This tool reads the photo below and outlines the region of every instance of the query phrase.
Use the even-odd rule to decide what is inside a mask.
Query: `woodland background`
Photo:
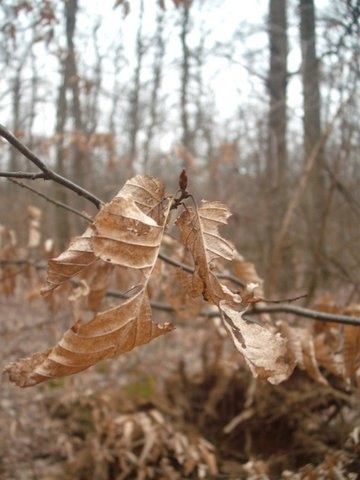
[[[0,94],[1,122],[54,170],[107,201],[136,173],[154,174],[175,192],[180,171],[186,167],[190,190],[200,198],[224,201],[233,213],[225,233],[245,258],[255,264],[268,298],[284,298],[307,293],[302,305],[337,313],[359,313],[360,218],[359,165],[360,131],[358,96],[360,50],[359,1],[337,0],[333,2],[276,0],[254,2],[257,13],[248,13],[244,2],[187,0],[170,2],[137,0],[102,3],[100,11],[87,1],[0,1],[1,65]],[[287,478],[327,478],[331,471],[348,478],[360,469],[358,398],[355,387],[326,373],[327,385],[316,382],[299,369],[288,382],[276,387],[254,381],[231,347],[204,321],[172,318],[178,331],[150,345],[77,376],[19,393],[2,378],[1,423],[2,430],[0,471],[4,478],[189,478],[232,478],[280,475]],[[34,168],[16,149],[1,139],[0,173],[25,186],[1,179],[2,248],[14,233],[20,258],[36,263],[47,258],[41,245],[32,246],[28,236],[35,220],[42,239],[54,240],[53,253],[65,249],[71,237],[83,232],[87,223],[69,211],[46,202],[36,192],[94,216],[96,208],[61,185],[25,178]],[[11,278],[16,278],[16,288],[9,288],[9,273],[3,262],[1,312],[3,362],[49,347],[68,326],[69,310],[63,305],[48,309],[37,296],[41,268],[30,271],[26,264],[11,265]],[[323,333],[319,324],[310,333]]]

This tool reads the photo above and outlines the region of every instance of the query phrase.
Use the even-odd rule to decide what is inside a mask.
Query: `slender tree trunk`
[[[141,0],[140,5],[139,25],[138,27],[136,41],[136,65],[134,75],[134,83],[132,92],[130,98],[130,127],[129,164],[130,174],[134,174],[134,163],[136,162],[138,153],[138,135],[140,128],[140,96],[142,65],[144,52],[144,48],[142,36],[142,32],[144,8],[144,0]]]
[[[21,90],[22,83],[21,78],[23,63],[22,61],[19,61],[19,65],[16,69],[12,82],[11,98],[12,100],[12,130],[16,136],[21,136],[21,99],[22,95]],[[10,149],[10,164],[9,166],[11,171],[15,171],[19,169],[19,159],[20,155],[16,149]]]
[[[98,126],[99,110],[99,106],[100,104],[99,99],[102,82],[102,68],[103,58],[100,52],[97,35],[98,30],[101,25],[99,21],[95,26],[93,30],[93,38],[94,50],[96,58],[96,62],[94,68],[93,79],[89,96],[89,101],[86,115],[87,121],[86,129],[86,133],[87,139],[96,132]]]
[[[165,52],[165,45],[163,36],[164,22],[164,14],[162,9],[158,7],[157,20],[157,28],[155,41],[156,45],[153,69],[153,80],[150,104],[150,118],[148,128],[147,126],[146,138],[144,146],[144,153],[143,170],[146,171],[150,156],[150,151],[155,129],[158,121],[158,102],[161,80],[163,64],[163,60]]]
[[[188,46],[189,20],[189,16],[191,4],[191,0],[183,2],[180,6],[182,12],[180,37],[182,52],[181,77],[180,107],[181,113],[182,137],[182,144],[188,152],[192,153],[193,147],[192,135],[189,123],[189,115],[188,111],[189,97],[190,64],[190,51]]]
[[[79,79],[76,60],[76,54],[74,41],[74,37],[76,26],[76,19],[78,8],[78,0],[65,0],[66,33],[67,45],[67,57],[68,85],[72,93],[71,111],[73,119],[75,131],[72,153],[73,172],[75,181],[85,186],[86,184],[86,167],[85,162],[87,150],[87,145],[82,116],[80,97]],[[77,199],[78,207],[81,200]]]
[[[36,115],[37,100],[39,83],[40,79],[37,70],[36,56],[33,48],[31,48],[30,56],[31,60],[31,69],[32,73],[31,82],[31,86],[30,101],[28,118],[27,127],[27,131],[28,145],[30,149],[33,149],[33,127]]]
[[[322,135],[321,120],[321,109],[319,65],[316,53],[315,9],[313,0],[300,0],[300,27],[302,62],[303,102],[304,110],[304,148],[305,160],[309,157]],[[324,213],[325,198],[324,153],[322,148],[317,157],[316,162],[312,171],[305,197],[305,209],[308,222],[308,236],[309,244],[306,246],[311,255],[309,269],[308,285],[310,299],[314,292],[317,284],[322,246],[318,244],[322,237],[320,230]]]
[[[269,30],[270,50],[270,67],[268,83],[270,98],[269,125],[267,176],[271,188],[278,191],[284,189],[287,165],[287,156],[286,133],[287,121],[286,102],[287,80],[287,25],[286,0],[270,0]]]
[[[63,176],[67,176],[65,165],[66,154],[65,156],[64,133],[67,114],[67,104],[66,93],[68,81],[68,72],[66,62],[63,63],[62,78],[58,93],[57,106],[55,138],[56,136],[56,171]],[[56,236],[59,249],[64,250],[70,237],[70,225],[68,212],[64,209],[61,208],[56,210],[55,222]],[[54,187],[56,200],[66,204],[68,196],[66,189],[56,183]]]
[[[268,86],[270,101],[270,105],[268,121],[268,149],[266,171],[266,186],[267,220],[266,245],[269,252],[265,286],[268,294],[281,288],[277,283],[279,277],[286,272],[286,262],[285,250],[282,251],[280,256],[274,257],[276,235],[286,206],[286,196],[287,146],[286,141],[287,119],[286,99],[287,85],[287,54],[288,50],[287,39],[287,0],[269,0],[269,18],[268,25],[270,49],[270,66],[268,80]]]
[[[67,91],[70,87],[72,91],[72,113],[74,120],[74,124],[76,131],[82,127],[79,99],[78,83],[75,59],[74,43],[73,40],[76,22],[77,0],[64,0],[64,14],[67,48],[67,53],[62,65],[62,78],[59,88],[57,104],[56,131],[56,169],[58,173],[65,176],[69,174],[66,162],[69,158],[69,150],[65,148],[65,127],[69,111],[67,96]],[[67,211],[63,209],[59,209],[56,215],[56,227],[58,244],[60,249],[64,249],[69,241],[71,231],[69,215]],[[79,163],[81,162],[81,151],[79,156],[79,152],[75,142],[75,146],[73,152],[73,170],[75,181],[81,183],[81,175]],[[57,200],[66,204],[68,196],[67,190],[56,184],[55,191],[55,195]]]

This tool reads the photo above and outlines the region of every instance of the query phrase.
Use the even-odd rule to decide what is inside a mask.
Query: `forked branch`
[[[59,184],[85,198],[92,203],[93,203],[99,210],[103,203],[100,199],[93,194],[82,187],[57,173],[49,167],[36,155],[13,134],[10,131],[0,124],[0,136],[4,138],[14,147],[37,167],[43,173],[13,172],[0,172],[0,177],[11,178],[26,178],[34,180],[37,179],[51,180]]]

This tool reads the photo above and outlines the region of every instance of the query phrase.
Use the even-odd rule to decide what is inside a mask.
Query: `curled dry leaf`
[[[83,235],[74,238],[69,247],[56,258],[49,260],[47,277],[45,286],[41,290],[41,294],[45,296],[50,294],[54,289],[63,284],[79,273],[85,268],[93,264],[97,260],[93,252],[93,248],[91,242],[91,238],[93,234],[92,230],[89,226]]]
[[[49,261],[48,272],[46,283],[41,292],[45,296],[49,294],[56,288],[80,273],[86,268],[94,264],[98,257],[116,264],[121,264],[120,256],[125,260],[127,255],[133,257],[134,250],[141,234],[149,230],[151,226],[160,232],[161,228],[157,225],[165,225],[166,202],[171,201],[165,198],[165,187],[158,179],[145,175],[138,175],[128,180],[110,203],[104,205],[96,217],[94,223],[85,231],[83,235],[75,238],[67,249],[56,258]],[[147,244],[139,251],[144,252],[151,244]],[[121,240],[123,240],[122,252],[118,252]],[[114,259],[114,249],[117,251]],[[124,206],[124,213],[120,212]],[[125,261],[127,267],[130,263]],[[132,263],[131,268],[136,267]],[[93,253],[96,248],[96,255]],[[120,233],[115,230],[120,229]]]
[[[346,325],[344,328],[344,333],[343,354],[345,373],[346,378],[351,379],[351,380],[356,379],[356,375],[360,367],[360,327],[351,325]]]
[[[37,353],[30,357],[8,365],[4,371],[9,374],[9,379],[21,387],[32,386],[49,379],[72,374],[82,371],[102,360],[111,358],[131,350],[137,346],[143,345],[175,328],[171,324],[158,325],[152,321],[150,305],[144,288],[136,295],[119,306],[98,314],[89,323],[84,324],[80,321],[76,322],[65,334],[55,347],[43,353]]]
[[[321,372],[319,364],[316,355],[316,351],[314,342],[313,329],[309,328],[289,326],[288,324],[282,323],[281,327],[283,332],[288,340],[289,351],[293,356],[297,366],[301,369],[306,371],[310,377],[322,384],[327,385],[327,381]]]
[[[96,313],[89,323],[82,322],[82,308],[76,310],[78,319],[54,348],[7,366],[5,370],[12,381],[21,386],[31,386],[48,379],[80,372],[99,361],[128,351],[172,330],[173,326],[166,324],[162,327],[152,321],[148,294],[150,277],[154,271],[174,197],[166,196],[164,185],[153,177],[138,175],[128,181],[111,202],[103,206],[92,224],[83,235],[75,238],[65,252],[49,262],[47,282],[41,293],[48,294],[74,276],[79,274],[88,280],[90,271],[96,271],[95,264],[107,263],[129,272],[129,277],[133,278],[136,271],[136,293],[118,306],[104,312]],[[247,302],[220,282],[215,273],[215,261],[220,260],[232,260],[234,248],[218,232],[219,227],[226,224],[230,213],[223,203],[203,201],[200,208],[186,208],[176,222],[179,229],[181,242],[191,253],[194,261],[195,271],[192,275],[185,274],[181,276],[181,285],[187,294],[177,299],[181,301],[200,297],[218,307],[222,320],[236,347],[242,354],[254,375],[274,383],[285,380],[292,372],[292,362],[286,358],[286,340],[268,328],[244,321],[243,316]],[[107,270],[100,274],[101,284],[94,307],[103,296],[107,283]],[[85,285],[90,287],[79,290],[80,300],[87,299],[94,289],[89,281]],[[133,284],[127,291],[135,292]]]
[[[168,279],[168,283],[165,289],[167,300],[173,308],[178,316],[185,319],[194,318],[195,320],[203,306],[203,302],[201,298],[199,298],[202,292],[202,284],[197,277],[195,277],[189,273],[179,269],[177,269]],[[198,292],[196,288],[196,283],[198,283],[200,288]]]
[[[104,206],[96,218],[93,226],[94,234],[91,241],[95,255],[105,261],[113,264],[136,269],[148,269],[152,267],[157,257],[159,236],[162,231],[162,226],[150,217],[142,212],[130,196],[118,196],[110,203]]]
[[[112,271],[112,265],[100,261],[96,263],[95,268],[91,276],[88,280],[90,290],[88,297],[88,307],[94,312],[98,311],[100,306],[101,302],[105,296],[109,285],[109,278]]]
[[[267,379],[270,383],[277,384],[287,379],[291,374],[294,367],[294,363],[290,361],[287,348],[287,342],[279,333],[275,333],[270,330],[255,323],[246,322],[243,318],[246,308],[241,311],[236,311],[231,304],[223,300],[220,305],[220,309],[224,323],[238,351],[243,355],[245,360],[254,376],[263,379]]]
[[[218,231],[219,225],[226,225],[228,217],[231,215],[226,205],[216,201],[212,202],[202,201],[201,207],[195,210],[191,208],[186,209],[177,220],[175,224],[179,227],[182,243],[191,251],[195,265],[195,276],[203,283],[202,294],[205,300],[217,305],[219,301],[227,298],[221,285],[214,272],[214,263],[216,259],[221,259],[231,260],[233,256],[233,249],[229,242],[222,238]],[[199,281],[193,282],[196,287],[196,292],[192,293],[194,297],[199,289]]]
[[[40,224],[42,216],[42,211],[38,208],[34,206],[27,206],[27,210],[29,222],[29,229],[28,248],[35,248],[39,246],[41,239]]]
[[[226,223],[230,213],[226,206],[219,202],[202,202],[201,207],[196,211],[189,209],[185,210],[177,221],[181,234],[181,240],[192,253],[195,265],[195,272],[194,277],[202,281],[202,294],[204,299],[218,306],[224,324],[238,351],[243,355],[253,374],[272,383],[280,383],[291,375],[293,368],[293,362],[289,361],[287,353],[287,342],[280,334],[262,326],[245,321],[243,317],[247,305],[243,301],[240,296],[230,290],[218,280],[214,272],[214,262],[219,259],[231,260],[234,252],[232,246],[219,234],[218,227]],[[190,294],[196,295],[199,291],[199,281],[194,283],[196,289],[189,281]]]
[[[48,379],[77,373],[102,360],[110,358],[131,350],[137,346],[145,344],[174,328],[168,324],[160,326],[152,321],[150,305],[147,292],[148,283],[156,262],[171,206],[172,198],[165,198],[163,189],[157,180],[139,176],[128,181],[112,202],[104,206],[97,216],[93,224],[82,237],[77,237],[66,251],[50,264],[47,285],[47,293],[100,258],[111,263],[142,271],[142,279],[138,292],[119,306],[98,314],[88,323],[78,320],[65,334],[55,347],[42,354],[36,354],[31,357],[9,365],[5,369],[12,381],[22,387],[34,385]]]

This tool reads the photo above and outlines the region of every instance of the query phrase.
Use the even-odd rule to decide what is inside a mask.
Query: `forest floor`
[[[304,372],[296,371],[288,381],[277,386],[254,380],[229,341],[220,337],[210,320],[190,321],[177,321],[177,330],[147,345],[110,361],[103,362],[78,375],[48,382],[31,388],[21,389],[11,384],[4,374],[1,378],[0,411],[0,479],[5,480],[42,480],[201,479],[267,479],[273,478],[296,479],[357,479],[360,471],[360,395],[333,378],[329,378],[329,385],[322,385],[311,380]],[[68,312],[50,313],[40,299],[30,303],[25,302],[20,292],[0,302],[0,331],[1,369],[9,362],[49,348],[69,326]]]

